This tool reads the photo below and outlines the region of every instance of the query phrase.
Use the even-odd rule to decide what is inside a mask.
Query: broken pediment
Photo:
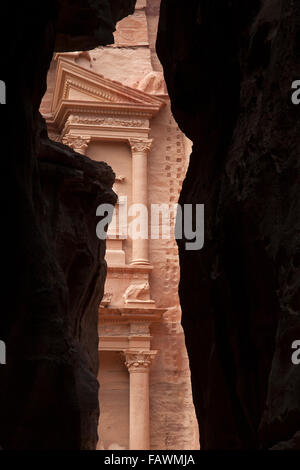
[[[106,78],[75,63],[67,57],[57,55],[57,62],[58,60],[54,89],[52,105],[52,112],[56,112],[62,102],[82,102],[99,104],[103,104],[136,106],[144,108],[150,108],[158,111],[164,105],[164,101],[145,92],[131,88],[120,83]]]

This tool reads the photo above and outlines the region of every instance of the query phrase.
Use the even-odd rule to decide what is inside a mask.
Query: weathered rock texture
[[[56,26],[56,42],[55,51],[67,51],[91,49],[100,45],[106,45],[114,42],[113,34],[117,21],[130,14],[133,13],[136,0],[72,0],[59,0],[59,5],[58,20]]]
[[[190,164],[180,197],[180,203],[205,203],[205,247],[199,252],[185,251],[183,243],[179,243],[181,269],[180,294],[183,316],[182,320],[190,359],[194,400],[199,422],[201,449],[299,448],[300,410],[300,367],[291,363],[291,343],[300,337],[300,290],[299,240],[300,218],[299,195],[299,108],[291,104],[291,82],[300,77],[300,3],[290,0],[237,1],[219,0],[214,2],[202,0],[162,0],[157,50],[163,65],[174,115],[181,128],[194,142]]]
[[[2,191],[4,198],[2,217],[3,232],[2,285],[2,310],[0,326],[0,338],[7,343],[7,364],[0,369],[0,445],[5,449],[95,449],[98,411],[96,372],[97,364],[97,308],[102,294],[105,275],[104,246],[95,236],[95,208],[101,201],[114,202],[115,196],[111,189],[114,175],[106,164],[92,162],[60,144],[51,143],[45,134],[38,111],[46,86],[46,77],[55,44],[56,31],[58,49],[85,48],[111,42],[115,21],[132,12],[135,2],[131,0],[67,1],[48,0],[43,2],[25,2],[21,5],[10,4],[2,15],[3,23],[12,24],[11,34],[0,39],[5,53],[1,58],[1,78],[7,85],[7,105],[0,107],[6,123],[2,128]]]

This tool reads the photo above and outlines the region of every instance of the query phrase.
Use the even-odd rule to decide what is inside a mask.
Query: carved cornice
[[[127,102],[118,94],[114,95],[108,91],[104,89],[100,89],[95,87],[89,86],[85,83],[78,80],[67,79],[65,83],[62,98],[67,100],[68,98],[69,91],[71,87],[83,91],[87,94],[93,97],[94,96],[99,98],[107,102],[121,103]]]
[[[153,140],[153,139],[133,138],[129,140],[132,151],[133,152],[144,152],[148,153],[150,150]]]
[[[142,306],[132,307],[123,306],[125,307],[112,306],[103,307],[103,305],[99,305],[98,316],[99,323],[126,323],[145,322],[154,323],[161,322],[164,314],[167,310],[162,308],[150,307],[146,305]]]
[[[141,274],[148,274],[153,270],[153,266],[149,265],[140,266],[138,265],[110,265],[112,266],[108,266],[108,276],[109,278],[109,274],[116,274],[111,276],[112,277],[117,277],[123,274],[127,276],[125,277],[139,279]],[[145,276],[144,276],[145,279],[149,277]]]
[[[150,351],[126,351],[122,353],[125,360],[125,364],[129,371],[130,372],[144,372],[149,369],[153,360],[157,353],[157,351],[154,350]]]
[[[125,103],[100,103],[76,100],[62,100],[54,112],[51,120],[60,131],[67,125],[72,126],[88,128],[92,129],[97,128],[103,128],[109,130],[115,128],[120,128],[124,131],[149,130],[149,120],[153,115],[153,111],[137,105],[129,106]],[[70,117],[75,115],[80,117],[80,121],[76,122],[67,122]]]

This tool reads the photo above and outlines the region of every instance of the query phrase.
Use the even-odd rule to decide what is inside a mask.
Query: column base
[[[130,265],[150,265],[150,264],[149,260],[145,259],[135,259],[130,262]]]

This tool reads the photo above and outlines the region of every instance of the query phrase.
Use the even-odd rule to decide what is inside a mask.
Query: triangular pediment
[[[71,60],[59,55],[58,60],[52,106],[52,112],[56,110],[62,101],[70,101],[96,103],[102,103],[116,105],[118,104],[131,106],[136,105],[160,109],[164,104],[163,100],[159,99],[141,91],[132,88],[106,78],[75,63]]]

